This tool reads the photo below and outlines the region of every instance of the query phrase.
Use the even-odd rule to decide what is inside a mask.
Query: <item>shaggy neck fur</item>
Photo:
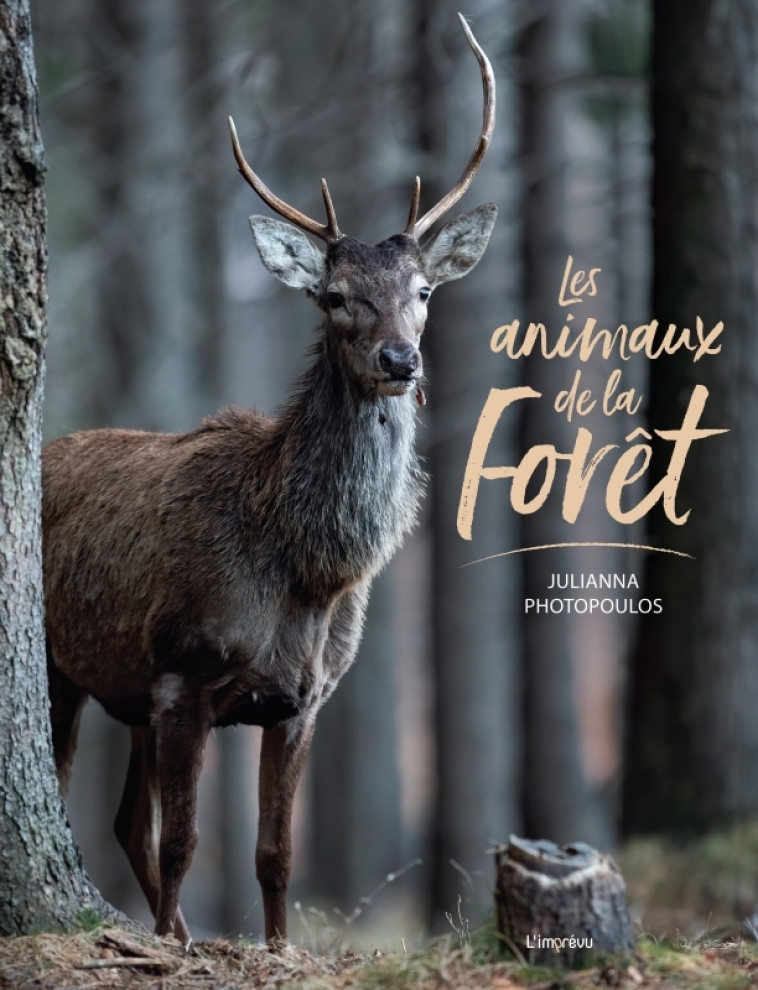
[[[414,448],[416,416],[414,390],[404,396],[386,397],[366,392],[345,374],[336,344],[327,331],[317,347],[317,359],[301,380],[279,423],[277,442],[281,445],[282,465],[281,487],[276,506],[277,524],[302,590],[311,594],[329,594],[377,572],[389,558],[415,522],[422,478]]]

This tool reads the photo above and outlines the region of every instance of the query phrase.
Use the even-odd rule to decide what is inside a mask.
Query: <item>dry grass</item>
[[[359,955],[353,952],[321,956],[290,946],[274,954],[262,946],[221,940],[195,944],[186,952],[175,940],[109,928],[69,935],[50,934],[0,939],[0,987],[24,990],[205,990],[430,990],[516,990],[527,986],[533,990],[596,990],[605,986],[652,990],[742,990],[758,986],[758,946],[738,940],[705,946],[665,945],[643,939],[633,965],[606,966],[575,973],[527,966],[499,957],[488,934],[473,933],[472,944],[456,945],[451,938],[438,940],[415,953]]]
[[[105,928],[101,931],[70,935],[48,934],[0,939],[0,987],[31,988],[38,990],[91,990],[109,988],[159,988],[165,990],[184,988],[221,988],[243,990],[254,987],[268,990],[301,985],[313,977],[329,982],[356,969],[363,961],[357,955],[348,953],[339,958],[314,957],[304,950],[289,946],[275,954],[260,945],[235,944],[223,939],[194,944],[186,952],[175,939]]]

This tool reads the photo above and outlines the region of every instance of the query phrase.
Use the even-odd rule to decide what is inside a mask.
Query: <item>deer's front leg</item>
[[[159,851],[160,890],[156,915],[156,933],[161,935],[174,932],[183,942],[188,941],[184,924],[178,911],[180,885],[190,865],[197,842],[197,789],[210,723],[207,707],[201,697],[181,697],[162,712],[156,722],[157,761],[161,806],[161,827]]]
[[[291,868],[291,818],[295,791],[310,745],[315,724],[315,712],[307,712],[296,719],[263,731],[259,776],[259,824],[256,851],[256,869],[263,896],[266,941],[275,943],[285,940],[287,934],[286,911],[286,897]]]

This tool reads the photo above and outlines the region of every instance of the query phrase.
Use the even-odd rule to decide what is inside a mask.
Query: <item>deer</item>
[[[277,417],[228,408],[183,435],[112,428],[77,432],[51,442],[43,452],[43,571],[53,750],[62,793],[67,792],[82,708],[90,696],[131,731],[131,752],[114,830],[155,917],[155,931],[189,945],[190,934],[179,903],[180,888],[197,844],[197,787],[208,735],[213,728],[242,724],[262,727],[255,871],[262,893],[266,942],[275,948],[287,939],[286,898],[291,866],[291,816],[296,788],[312,738],[317,714],[356,657],[372,579],[395,552],[416,521],[423,480],[414,444],[418,404],[423,404],[423,365],[419,347],[430,295],[438,285],[467,275],[483,255],[496,219],[497,205],[485,204],[448,222],[422,244],[421,237],[467,192],[490,143],[495,121],[495,83],[492,67],[464,19],[459,16],[482,77],[484,107],[481,133],[459,182],[420,218],[420,181],[417,176],[405,230],[372,247],[340,231],[327,183],[321,180],[327,223],[316,222],[272,193],[247,163],[231,117],[232,150],[243,178],[279,219],[256,214],[249,220],[263,266],[286,286],[307,291],[323,314],[311,363]]]

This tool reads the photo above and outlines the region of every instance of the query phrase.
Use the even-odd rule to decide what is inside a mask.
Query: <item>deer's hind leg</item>
[[[52,741],[57,773],[63,797],[67,793],[76,746],[82,710],[89,696],[87,691],[78,687],[56,667],[53,661],[51,647],[48,640],[47,644],[48,672],[48,681],[51,710]]]
[[[132,727],[131,732],[132,745],[124,790],[114,825],[115,834],[125,852],[153,914],[157,916],[161,885],[159,862],[159,846],[161,827],[161,806],[158,773],[156,731],[152,728]],[[173,929],[176,936],[184,945],[190,938],[181,909],[177,907]]]

